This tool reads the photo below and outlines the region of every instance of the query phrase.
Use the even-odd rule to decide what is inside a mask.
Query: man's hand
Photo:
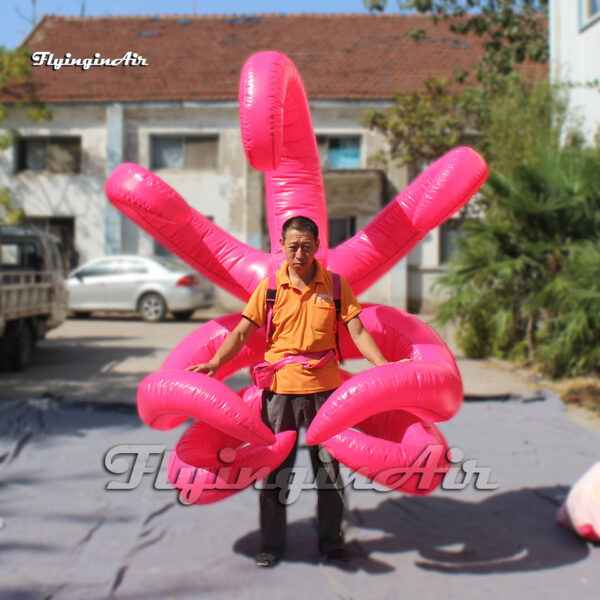
[[[201,364],[193,365],[186,367],[185,371],[190,371],[204,374],[208,376],[213,376],[218,370],[219,366],[212,363],[203,363]]]

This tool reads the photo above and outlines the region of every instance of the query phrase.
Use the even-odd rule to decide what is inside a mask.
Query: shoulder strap
[[[339,317],[341,309],[341,287],[340,274],[332,272],[332,278],[333,294],[336,311]]]
[[[274,275],[270,275],[269,279],[266,299],[267,303],[275,303],[277,288],[276,279]]]
[[[335,331],[336,343],[336,353],[338,361],[341,365],[344,362],[339,343],[339,318],[341,310],[341,287],[340,274],[332,272],[332,283],[334,300],[336,311]]]
[[[266,337],[265,343],[268,344],[272,323],[273,310],[276,298],[277,290],[276,276],[272,274],[269,277],[267,293],[266,298],[266,306],[267,310],[266,319],[265,333]]]

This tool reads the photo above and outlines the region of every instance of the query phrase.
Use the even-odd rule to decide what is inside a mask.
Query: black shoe
[[[257,567],[272,567],[279,563],[279,556],[270,552],[262,552],[255,557],[255,563]]]
[[[345,548],[337,548],[327,552],[324,556],[324,561],[341,562],[348,562],[350,559],[350,555]]]

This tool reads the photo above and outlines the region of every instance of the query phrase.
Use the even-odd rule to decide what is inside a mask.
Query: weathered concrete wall
[[[214,219],[215,223],[237,237],[245,241],[246,229],[245,189],[246,185],[246,163],[240,138],[236,110],[232,108],[148,108],[126,110],[127,134],[127,159],[150,168],[150,141],[152,135],[219,135],[217,167],[215,171],[163,169],[154,171],[185,198],[190,205],[201,213]]]
[[[34,123],[22,115],[13,115],[7,124],[16,129],[20,134],[30,136],[82,136],[82,155],[81,174],[75,175],[44,172],[16,172],[16,152],[12,149],[2,151],[0,159],[0,187],[10,188],[14,202],[32,216],[75,216],[75,243],[83,262],[104,254],[105,219],[104,192],[106,148],[105,108],[84,108],[54,108],[52,121],[41,124]]]

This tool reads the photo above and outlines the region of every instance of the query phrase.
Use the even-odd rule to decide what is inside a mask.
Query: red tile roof
[[[442,21],[436,28],[425,16],[375,15],[365,14],[315,15],[310,14],[237,16],[79,17],[46,16],[22,43],[33,52],[49,52],[62,59],[68,51],[75,58],[92,58],[96,52],[104,58],[119,58],[129,51],[138,53],[146,59],[148,66],[92,67],[87,71],[71,66],[54,70],[47,66],[34,67],[33,83],[38,99],[50,103],[83,102],[116,102],[192,100],[203,101],[236,100],[241,68],[246,58],[253,52],[268,49],[285,53],[295,62],[303,78],[310,100],[331,99],[365,100],[388,99],[394,92],[418,90],[427,76],[450,75],[453,68],[470,68],[482,51],[481,40],[474,36],[465,37],[452,34]],[[413,28],[426,28],[426,38],[417,44],[408,35]]]

